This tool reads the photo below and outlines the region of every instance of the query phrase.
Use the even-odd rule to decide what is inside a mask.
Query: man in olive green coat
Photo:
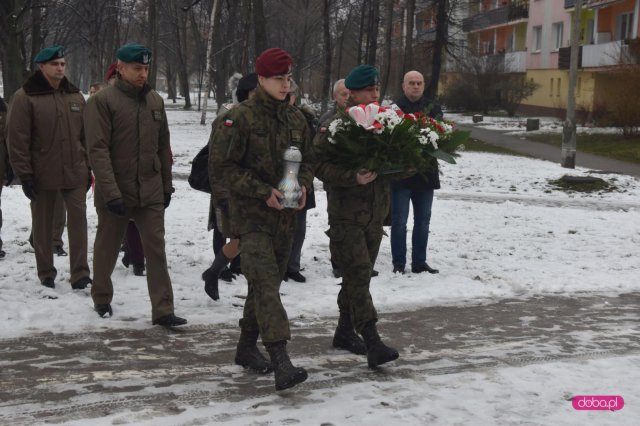
[[[146,83],[151,51],[140,44],[127,44],[117,51],[119,76],[114,85],[101,90],[89,99],[85,115],[85,122],[90,161],[95,175],[95,202],[98,218],[98,226],[94,247],[94,283],[92,287],[92,295],[96,312],[102,317],[112,314],[113,287],[111,277],[129,219],[134,218],[141,236],[147,263],[147,281],[152,307],[152,323],[170,327],[186,324],[186,320],[174,315],[173,291],[168,271],[165,249],[164,211],[169,205],[173,190],[172,186],[169,130],[162,98]]]
[[[372,269],[377,257],[383,234],[383,222],[388,213],[390,202],[390,190],[388,180],[382,179],[374,172],[366,170],[350,170],[333,162],[331,157],[325,153],[324,147],[329,143],[326,127],[322,127],[315,140],[318,161],[316,171],[317,177],[324,182],[327,194],[330,246],[331,255],[342,272],[342,286],[338,296],[338,303],[340,314],[339,322],[334,340],[351,340],[351,345],[339,346],[357,353],[354,349],[358,346],[358,342],[352,334],[353,326],[364,338],[368,363],[371,368],[398,358],[398,352],[382,343],[376,328],[377,314],[369,289]],[[345,79],[345,85],[350,91],[349,106],[377,102],[379,97],[379,76],[377,68],[368,65],[361,65],[354,68]]]
[[[78,89],[69,82],[65,76],[64,50],[62,46],[52,46],[42,50],[35,58],[38,69],[14,95],[10,104],[7,123],[8,131],[8,144],[10,159],[15,175],[19,177],[25,194],[31,201],[33,239],[38,275],[42,285],[53,289],[57,272],[53,260],[53,249],[51,241],[53,230],[53,212],[58,192],[62,195],[67,212],[69,225],[68,230],[72,289],[83,289],[91,282],[87,260],[86,190],[92,175],[88,166],[83,121],[84,98]]]
[[[232,233],[239,236],[243,272],[249,285],[241,326],[241,341],[251,335],[253,346],[259,332],[270,356],[275,376],[276,390],[287,389],[307,379],[305,369],[293,367],[286,351],[286,344],[290,337],[288,317],[280,299],[279,288],[285,273],[296,223],[296,212],[305,206],[306,194],[311,188],[313,177],[312,169],[313,152],[305,119],[301,113],[287,102],[292,57],[282,49],[272,48],[265,51],[256,59],[256,70],[258,81],[255,97],[232,109],[214,133],[212,145],[212,167],[221,170],[224,184],[230,187],[229,205]],[[284,153],[291,146],[298,147],[302,155],[298,177],[303,193],[298,203],[298,209],[284,208],[281,202],[283,194],[276,190],[284,172]]]

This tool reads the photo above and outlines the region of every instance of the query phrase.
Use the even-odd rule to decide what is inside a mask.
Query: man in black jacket
[[[415,273],[428,272],[434,274],[440,272],[427,264],[427,247],[434,190],[440,188],[439,175],[437,160],[433,158],[434,166],[432,170],[424,174],[417,174],[408,178],[392,182],[392,216],[391,239],[392,259],[394,272],[404,273],[406,261],[406,241],[407,223],[410,200],[413,207],[414,222],[412,238],[411,271]],[[441,119],[442,113],[441,107],[425,97],[424,92],[425,87],[423,75],[417,71],[410,71],[405,74],[402,86],[404,94],[395,102],[404,113],[422,112],[431,117]]]

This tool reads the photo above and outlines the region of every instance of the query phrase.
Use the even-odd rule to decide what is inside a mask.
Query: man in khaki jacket
[[[52,244],[53,212],[56,198],[60,192],[67,210],[71,281],[73,289],[83,289],[91,282],[87,258],[86,191],[91,172],[88,165],[82,115],[85,104],[84,98],[77,88],[69,82],[65,76],[64,50],[62,46],[52,46],[42,50],[34,60],[39,68],[12,97],[7,119],[9,156],[15,175],[19,177],[25,194],[31,201],[33,239],[38,275],[42,285],[54,288],[57,271],[54,265]]]
[[[146,83],[151,53],[146,47],[136,44],[127,44],[117,51],[119,77],[114,84],[100,91],[89,99],[85,115],[85,122],[90,161],[96,178],[95,191],[95,202],[98,218],[98,226],[94,248],[94,283],[91,289],[96,312],[102,317],[112,314],[113,285],[111,279],[124,233],[130,218],[134,218],[140,234],[147,262],[147,281],[152,307],[152,323],[170,327],[186,324],[186,320],[174,315],[173,292],[167,266],[164,236],[164,211],[169,205],[173,190],[172,186],[169,130],[162,98]]]

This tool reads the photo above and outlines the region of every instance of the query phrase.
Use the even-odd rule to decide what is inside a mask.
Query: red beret
[[[264,51],[256,60],[256,72],[259,76],[268,77],[279,75],[289,74],[291,70],[292,59],[288,52],[278,48],[271,48]]]
[[[105,75],[105,81],[109,81],[112,77],[115,77],[117,69],[117,63],[112,63],[108,68]]]

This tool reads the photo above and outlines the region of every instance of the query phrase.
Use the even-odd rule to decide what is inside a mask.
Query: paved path
[[[246,398],[267,397],[274,395],[272,376],[261,376],[244,371],[232,363],[238,331],[236,327],[230,326],[191,326],[174,331],[157,327],[141,330],[114,330],[73,334],[44,334],[0,340],[0,424],[61,423],[144,409],[148,416],[171,416],[191,407],[202,407],[212,403],[224,403],[225,411],[209,421],[239,418],[255,421],[263,401],[248,409],[246,404],[233,404]],[[524,300],[510,299],[483,305],[424,308],[416,311],[381,315],[380,329],[387,342],[400,349],[401,359],[378,371],[369,371],[363,358],[329,347],[336,318],[294,322],[290,351],[295,363],[308,368],[309,380],[292,390],[280,394],[303,407],[313,391],[335,392],[336,388],[351,383],[385,381],[440,375],[562,361],[570,362],[627,355],[640,355],[640,292],[617,296],[586,294],[570,298],[559,296],[536,297]]]
[[[560,148],[548,144],[532,141],[513,135],[506,134],[505,132],[494,130],[489,130],[478,126],[460,125],[460,129],[471,131],[471,136],[486,143],[510,149],[516,152],[538,158],[554,162],[560,164]],[[640,164],[636,164],[612,159],[582,152],[578,150],[576,154],[576,165],[596,170],[630,175],[640,177]]]

